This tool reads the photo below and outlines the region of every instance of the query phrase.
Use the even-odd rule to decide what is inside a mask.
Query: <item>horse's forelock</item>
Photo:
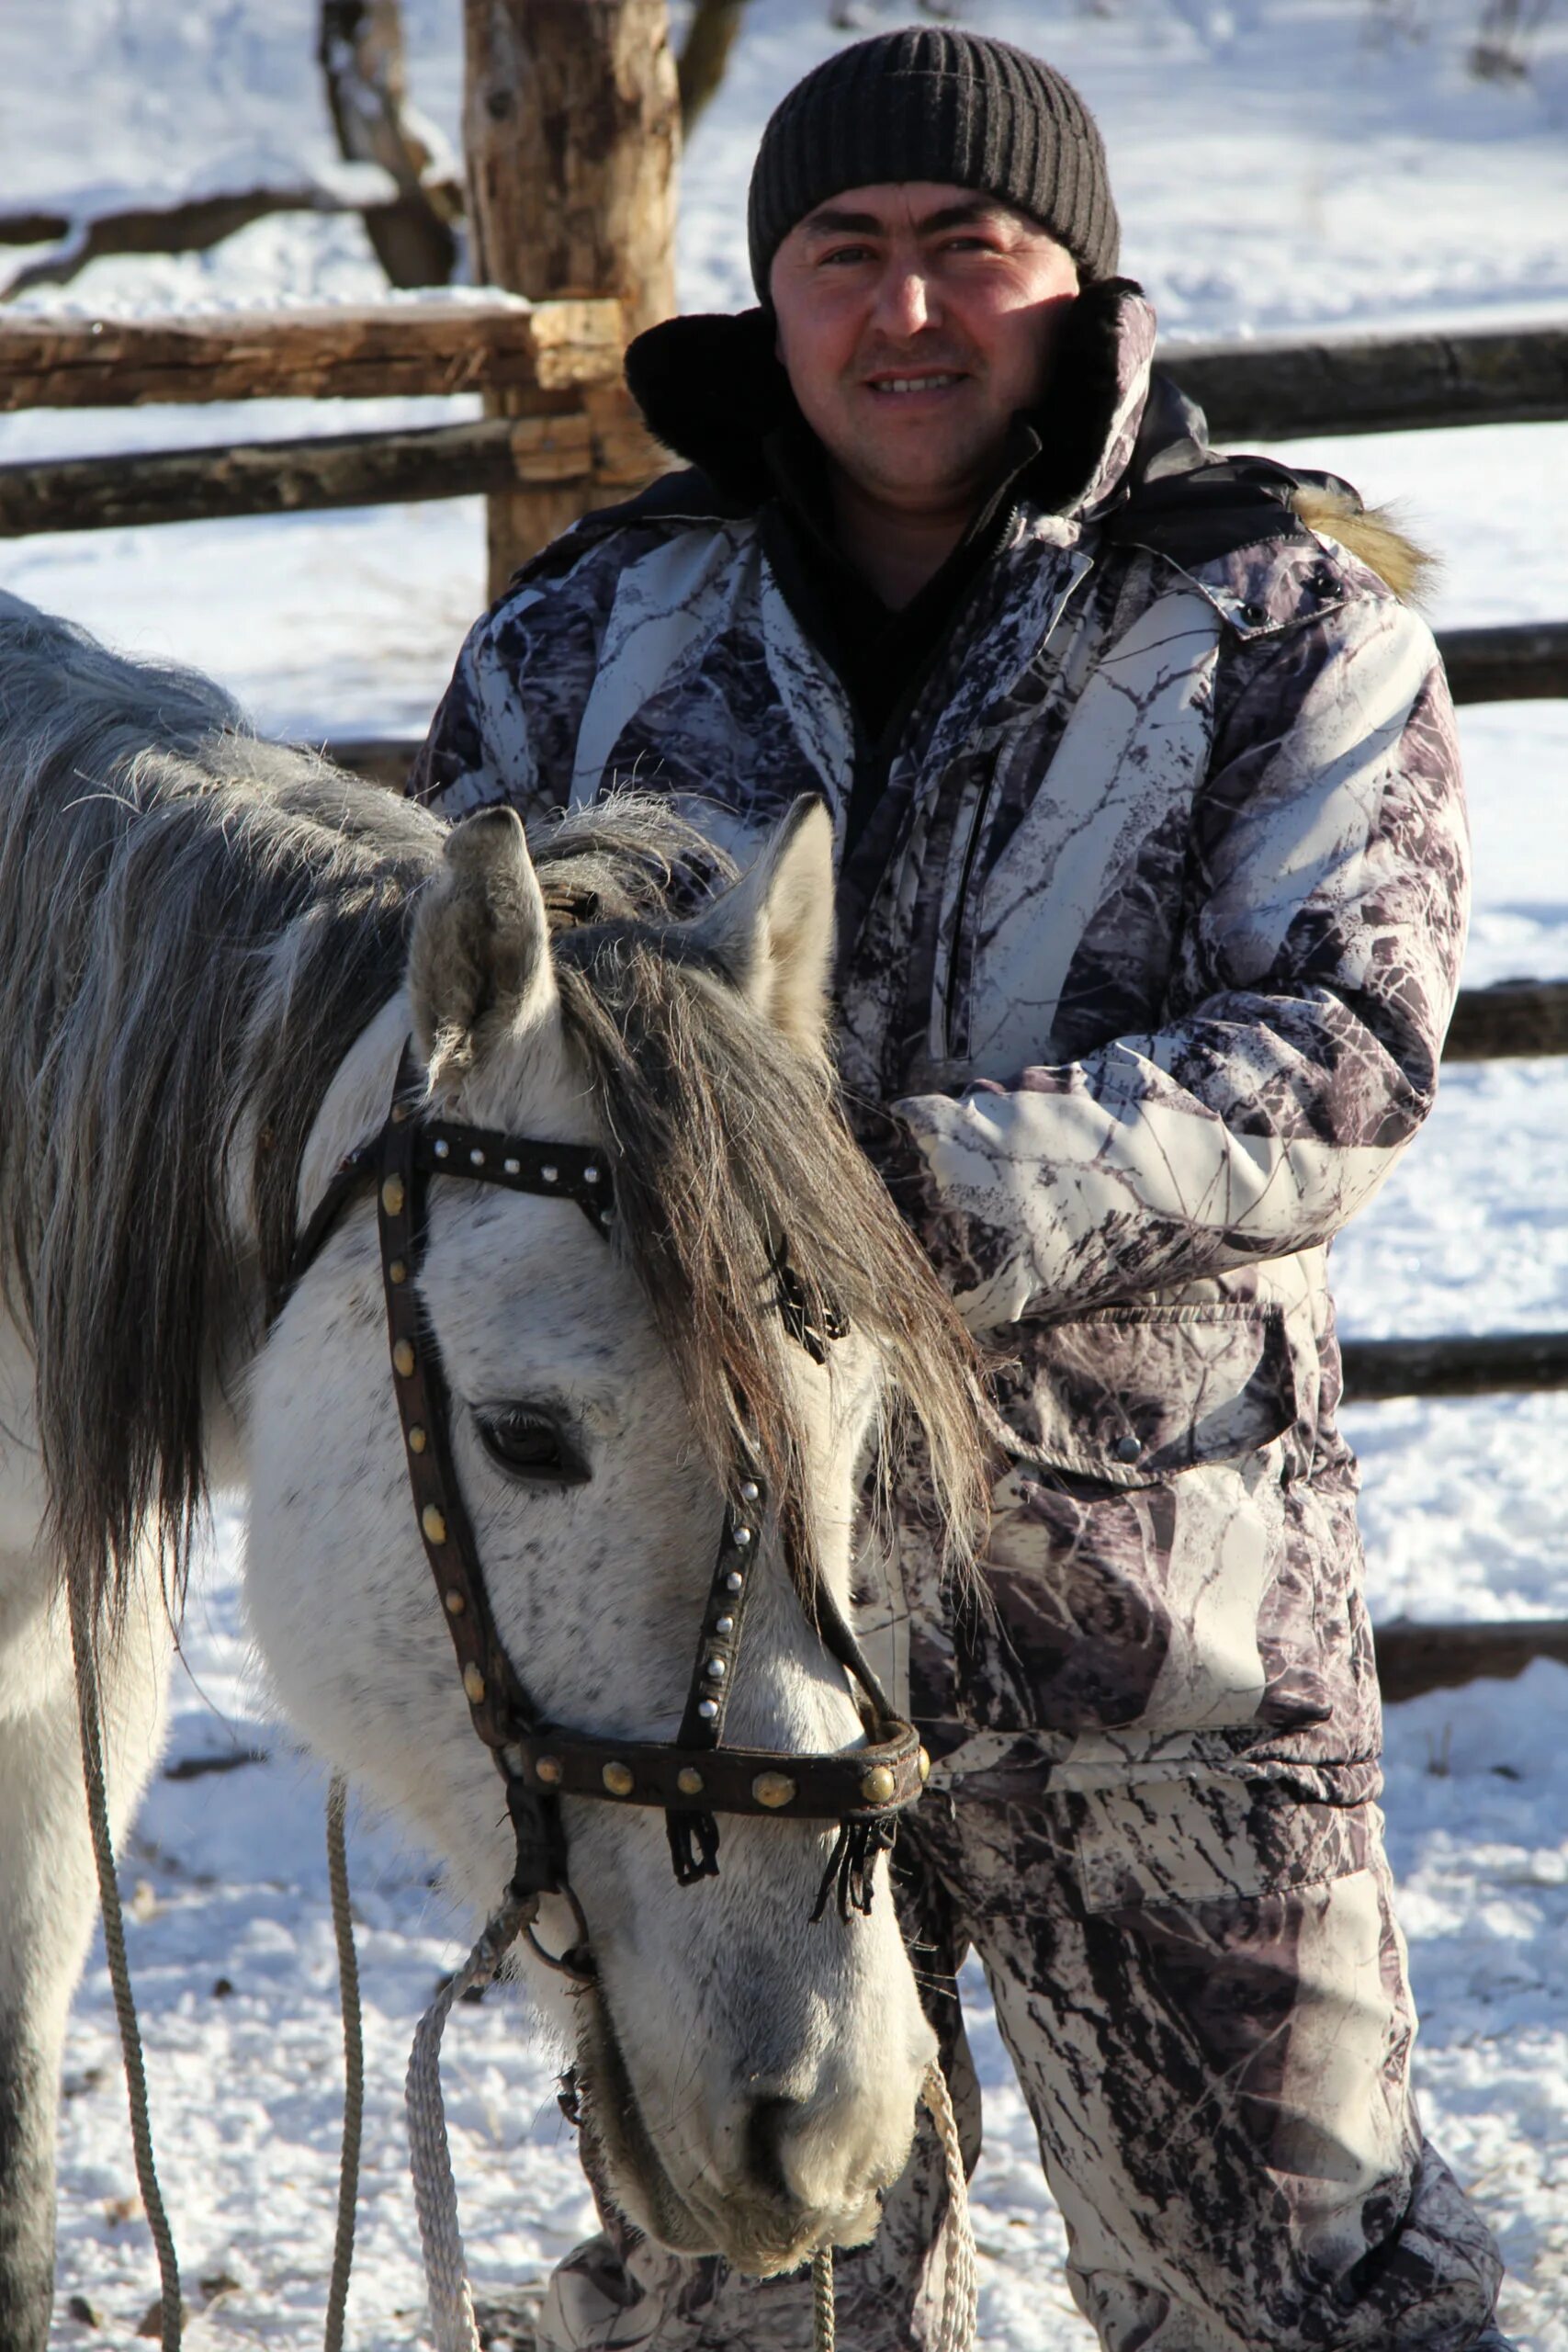
[[[612,799],[535,850],[547,903],[553,890],[565,901],[575,875],[594,911],[585,923],[567,921],[556,940],[556,969],[568,1034],[587,1061],[617,1159],[616,1193],[627,1245],[705,1450],[721,1478],[733,1469],[741,1442],[759,1445],[804,1582],[810,1575],[808,1470],[796,1385],[796,1355],[784,1319],[775,1310],[777,1268],[769,1262],[779,1249],[817,1311],[837,1306],[873,1341],[882,1362],[885,1393],[885,1487],[917,1445],[942,1532],[959,1559],[979,1528],[984,1447],[976,1362],[957,1317],[850,1132],[829,1076],[759,1017],[750,1002],[691,953],[669,916],[691,911],[694,892],[731,879],[733,868],[658,804]],[[599,888],[588,895],[585,876],[623,827],[626,856],[612,854]],[[642,876],[642,887],[619,885],[616,868]]]

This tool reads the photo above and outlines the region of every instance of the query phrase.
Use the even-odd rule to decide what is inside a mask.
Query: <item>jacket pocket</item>
[[[1322,1721],[1329,1705],[1314,1669],[1318,1645],[1312,1583],[1280,1576],[1290,1547],[1287,1491],[1297,1395],[1283,1312],[1275,1303],[1225,1302],[1107,1309],[1059,1325],[1021,1329],[1016,1362],[1002,1382],[998,1402],[1021,1440],[1021,1462],[998,1484],[984,1570],[985,1605],[959,1616],[957,1640],[962,1713],[977,1728],[1073,1734],[1132,1728],[1161,1736]]]
[[[1313,1774],[1316,1788],[1248,1776],[1244,1766],[1221,1771],[1190,1765],[1180,1771],[1132,1773],[1121,1783],[1066,1792],[1061,1798],[1086,1910],[1137,1912],[1153,1905],[1244,1901],[1326,1883],[1369,1868],[1380,1859],[1381,1816],[1366,1794],[1367,1774],[1347,1769]]]
[[[1192,1469],[1260,1453],[1292,1429],[1298,1419],[1297,1387],[1283,1310],[1276,1302],[1245,1302],[1106,1307],[1059,1324],[1019,1327],[1017,1352],[995,1383],[998,1409],[1032,1454],[1068,1474],[1123,1489],[1161,1481]]]

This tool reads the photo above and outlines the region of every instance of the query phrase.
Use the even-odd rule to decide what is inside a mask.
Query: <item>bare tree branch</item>
[[[696,0],[677,65],[683,137],[689,138],[692,130],[720,88],[740,23],[746,0]]]
[[[64,215],[32,213],[0,216],[0,245],[23,245],[54,238],[53,249],[20,267],[0,286],[0,301],[8,300],[34,285],[68,285],[96,258],[133,254],[198,252],[210,249],[255,220],[285,212],[361,213],[368,225],[394,220],[403,213],[405,199],[400,195],[374,202],[307,183],[299,187],[233,191],[164,203],[127,207],[124,210],[75,221]]]
[[[414,114],[408,102],[406,62],[399,0],[321,0],[318,59],[324,75],[328,102],[342,153],[348,162],[377,164],[392,176],[401,200],[397,209],[366,218],[368,235],[390,283],[399,288],[450,283],[457,254],[457,224],[462,214],[462,198],[455,172],[439,152],[437,135]]]
[[[28,211],[0,215],[0,244],[25,246],[61,240],[67,236],[72,227],[71,216],[56,212]]]
[[[1549,11],[1551,0],[1484,0],[1477,29],[1477,37],[1467,59],[1472,72],[1480,78],[1521,80],[1529,77],[1531,46]]]

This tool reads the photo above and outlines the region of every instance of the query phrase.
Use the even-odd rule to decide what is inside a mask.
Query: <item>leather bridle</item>
[[[919,1799],[930,1764],[913,1725],[896,1715],[832,1595],[819,1586],[813,1596],[820,1640],[859,1687],[869,1743],[858,1749],[802,1754],[723,1746],[723,1732],[769,1498],[759,1470],[742,1459],[732,1477],[682,1724],[674,1742],[605,1740],[547,1723],[529,1697],[496,1631],[477,1545],[453,1460],[449,1393],[436,1334],[415,1286],[426,1240],[429,1181],[438,1174],[574,1204],[604,1239],[615,1218],[613,1182],[604,1151],[566,1143],[528,1141],[428,1116],[412,1046],[403,1054],[388,1117],[379,1132],[344,1160],[298,1243],[274,1315],[313,1261],[352,1195],[374,1177],[391,1367],[415,1515],[455,1650],[474,1728],[502,1777],[517,1850],[511,1892],[520,1899],[559,1894],[573,1906],[582,1942],[558,1960],[535,1943],[541,1957],[581,1983],[592,1980],[581,1914],[569,1883],[561,1797],[664,1810],[676,1879],[682,1886],[717,1873],[718,1815],[839,1824],[812,1917],[819,1919],[834,1893],[841,1917],[871,1908],[875,1855],[891,1848],[900,1813]],[[770,1261],[779,1286],[774,1302],[791,1333],[818,1362],[847,1326],[832,1309],[814,1317],[782,1250]]]

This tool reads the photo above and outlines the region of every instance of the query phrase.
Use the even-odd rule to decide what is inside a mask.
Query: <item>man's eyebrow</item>
[[[917,234],[927,235],[989,220],[1000,221],[1016,217],[1010,209],[981,196],[944,207],[922,217],[914,223]],[[811,213],[802,225],[807,235],[887,235],[890,224],[875,214],[827,205]]]
[[[820,235],[886,233],[886,224],[874,214],[826,206],[810,214],[803,225],[806,233]]]
[[[976,198],[943,208],[922,217],[914,224],[918,234],[938,233],[946,230],[990,221],[1002,222],[1017,216],[1008,208],[984,198]]]

